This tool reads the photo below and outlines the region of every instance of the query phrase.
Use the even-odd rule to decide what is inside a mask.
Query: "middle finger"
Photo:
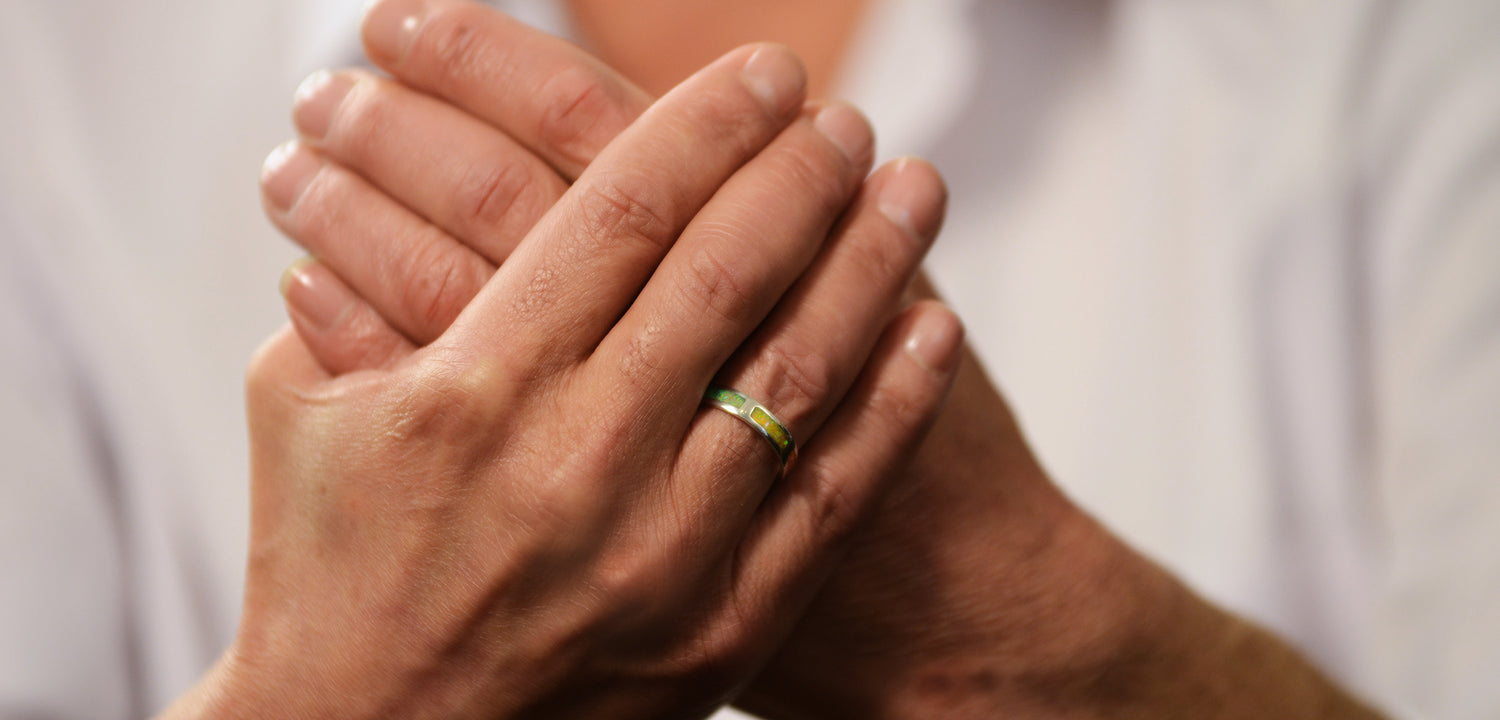
[[[799,60],[782,46],[764,45],[739,48],[704,69],[664,97],[611,144],[540,221],[452,329],[457,345],[490,353],[502,348],[513,371],[525,374],[571,366],[589,356],[627,308],[685,228],[729,177],[754,157],[796,118],[804,97],[806,77]]]

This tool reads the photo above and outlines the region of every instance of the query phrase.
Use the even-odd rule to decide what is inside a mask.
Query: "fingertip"
[[[306,150],[300,141],[292,140],[278,147],[269,154],[262,167],[260,180],[263,196],[269,208],[277,213],[289,213],[320,171],[323,165],[319,157]]]
[[[299,258],[285,269],[280,277],[278,285],[279,292],[285,301],[287,300],[289,291],[300,275],[304,274],[306,266],[316,260],[310,255]]]
[[[881,170],[882,181],[877,197],[877,207],[889,220],[912,236],[927,241],[934,239],[941,227],[946,211],[948,192],[946,184],[937,168],[924,159],[913,157],[901,157],[885,165]]]
[[[747,46],[731,51],[730,56],[748,53],[740,69],[741,79],[754,96],[776,117],[785,117],[791,115],[800,107],[805,96],[807,83],[807,72],[801,59],[787,46],[777,43],[766,42]]]
[[[300,84],[294,96],[293,107],[293,122],[304,138],[313,141],[321,141],[326,137],[344,100],[357,83],[357,77],[347,72],[332,72],[328,70],[319,70],[308,77]]]
[[[358,297],[330,269],[309,255],[292,263],[282,275],[279,285],[289,310],[299,315],[309,323],[311,328],[318,331],[327,331],[338,326],[340,322],[355,305]]]
[[[389,367],[415,350],[409,340],[395,330],[329,268],[310,255],[295,262],[282,274],[281,286],[289,319],[309,352],[323,370],[332,375],[340,375],[359,370]]]
[[[875,144],[874,132],[870,123],[863,113],[849,103],[833,102],[816,109],[813,119],[815,129],[834,144],[854,166],[861,168],[861,172],[867,171],[873,159]]]
[[[962,355],[965,331],[962,321],[952,310],[936,300],[924,300],[907,310],[910,318],[902,348],[906,355],[928,372],[939,377],[948,377],[955,373]]]
[[[400,63],[405,57],[420,25],[425,8],[424,0],[370,0],[365,6],[361,16],[360,31],[367,55],[375,62],[389,67]]]

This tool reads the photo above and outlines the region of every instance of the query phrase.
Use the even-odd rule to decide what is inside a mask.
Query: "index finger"
[[[474,348],[506,349],[514,367],[566,365],[588,356],[630,305],[684,229],[733,174],[755,157],[798,117],[805,95],[806,75],[800,61],[785,48],[768,44],[738,48],[706,67],[664,97],[609,145],[526,237],[479,296],[450,328],[456,342]]]
[[[604,146],[650,106],[651,96],[575,45],[530,27],[491,8],[466,0],[377,0],[368,6],[361,24],[366,53],[373,62],[409,86],[444,99],[505,132],[554,167],[566,179],[574,181]]]

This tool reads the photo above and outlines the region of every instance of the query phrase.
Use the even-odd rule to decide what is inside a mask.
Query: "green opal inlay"
[[[712,400],[724,403],[737,408],[742,407],[746,400],[746,396],[730,390],[724,389],[714,389],[710,396]]]
[[[765,408],[744,394],[731,389],[712,386],[705,391],[704,400],[712,403],[760,429],[781,458],[784,470],[795,457],[796,447],[788,429]]]

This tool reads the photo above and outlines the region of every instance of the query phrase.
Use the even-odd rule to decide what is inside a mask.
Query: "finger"
[[[308,349],[325,371],[335,376],[358,370],[390,368],[416,350],[409,340],[388,325],[380,315],[342,282],[334,272],[312,257],[306,257],[291,265],[282,276],[281,291],[287,305],[289,318]]]
[[[961,355],[963,328],[957,317],[936,301],[923,301],[903,312],[883,335],[856,385],[806,451],[797,469],[775,487],[757,513],[729,568],[737,612],[731,613],[740,623],[786,633],[846,549],[852,533],[876,511],[891,481],[898,477],[919,447],[927,429],[936,418],[955,376]]]
[[[739,48],[704,69],[662,99],[609,146],[530,233],[461,321],[470,320],[455,336],[470,348],[504,349],[516,368],[572,365],[590,354],[637,294],[688,223],[734,172],[758,153],[795,119],[805,91],[806,76],[799,61],[784,46],[762,45]]]
[[[369,59],[407,85],[444,99],[504,131],[554,167],[565,179],[577,178],[596,155],[651,104],[651,97],[578,47],[534,29],[495,10],[466,0],[384,0],[370,4],[360,26]]]
[[[811,263],[864,178],[873,154],[873,135],[866,120],[849,105],[831,105],[818,111],[814,120],[801,119],[730,179],[687,229],[637,299],[590,360],[610,386],[633,387],[640,396],[673,398],[664,405],[678,409],[680,417],[668,419],[666,427],[682,427],[697,414],[697,403],[709,378],[752,332]],[[746,440],[746,429],[728,416],[709,420],[707,424]],[[718,494],[724,503],[738,501]]]
[[[946,189],[936,169],[924,161],[910,158],[890,162],[869,179],[831,244],[800,279],[750,341],[744,344],[717,375],[717,384],[745,392],[775,411],[796,437],[812,438],[825,418],[854,381],[885,325],[902,305],[902,295],[911,282],[939,230],[946,205]]]
[[[361,71],[317,72],[299,87],[293,115],[304,141],[476,251],[494,265],[502,263],[519,240],[558,199],[567,186],[552,168],[500,131],[446,103]]]
[[[275,150],[267,160],[260,182],[267,215],[284,233],[327,265],[396,329],[421,346],[440,335],[494,273],[494,266],[437,227],[420,218],[353,173],[295,141]]]
[[[853,385],[876,342],[900,306],[903,289],[909,284],[941,224],[946,192],[937,171],[923,161],[899,160],[884,167],[868,180],[831,242],[766,320],[717,376],[715,384],[741,392],[766,406],[788,430],[793,443],[807,443],[819,434],[821,424]],[[771,443],[724,412],[700,413],[683,443],[681,480],[676,483],[676,506],[693,507],[705,503],[696,516],[714,519],[715,526],[701,530],[711,538],[740,533],[761,497],[749,502],[723,490],[745,484],[724,475],[747,467],[760,469],[760,477],[773,477],[782,462]]]

